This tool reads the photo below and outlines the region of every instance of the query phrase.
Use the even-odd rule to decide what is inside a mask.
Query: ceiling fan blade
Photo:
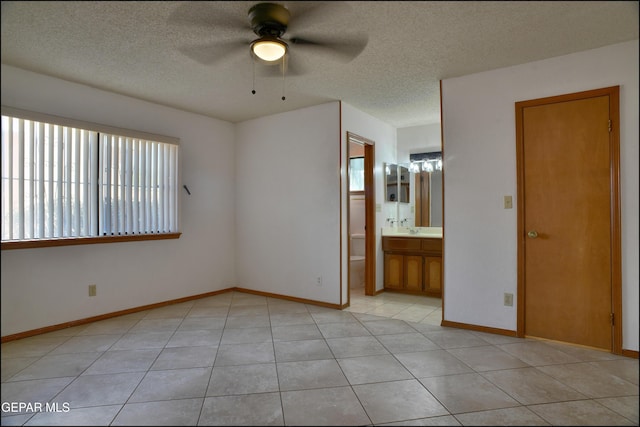
[[[248,50],[249,42],[242,40],[235,40],[235,41],[212,43],[201,45],[180,47],[178,50],[186,56],[204,65],[209,65],[228,60],[231,57],[235,55],[248,54]]]
[[[169,17],[167,23],[174,24],[196,26],[201,26],[213,29],[217,28],[246,30],[251,29],[248,21],[245,16],[240,16],[224,11],[217,7],[215,2],[190,1],[181,3]]]
[[[342,36],[336,35],[330,36],[314,36],[309,38],[305,37],[293,37],[288,41],[291,43],[293,52],[306,51],[323,54],[344,63],[349,62],[357,57],[364,49],[368,42],[368,36],[364,35]]]
[[[287,56],[284,62],[278,61],[270,64],[259,61],[256,61],[255,67],[257,73],[262,77],[268,77],[283,78],[283,66],[284,68],[284,73],[285,77],[292,77],[305,74],[309,71],[307,67],[303,67],[300,62],[289,56]]]
[[[289,8],[292,15],[287,31],[296,32],[320,23],[334,21],[341,16],[351,13],[353,9],[345,1],[325,1],[321,2],[315,1],[303,1],[301,2],[293,2]]]

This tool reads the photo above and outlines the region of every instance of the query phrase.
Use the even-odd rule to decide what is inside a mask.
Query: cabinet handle
[[[538,237],[538,232],[536,230],[532,230],[527,233],[528,237],[534,239]]]

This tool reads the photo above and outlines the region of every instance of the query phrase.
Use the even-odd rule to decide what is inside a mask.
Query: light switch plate
[[[504,196],[504,209],[512,209],[513,205],[512,204],[512,196],[508,195],[506,196]]]
[[[511,293],[504,293],[504,306],[513,306],[513,294]]]

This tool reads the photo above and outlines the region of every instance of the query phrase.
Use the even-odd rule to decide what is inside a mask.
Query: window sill
[[[154,240],[177,239],[181,237],[181,232],[175,233],[150,234],[138,235],[126,235],[114,236],[92,237],[54,239],[25,240],[23,241],[6,241],[1,243],[0,250],[10,250],[49,247],[79,245],[124,242],[139,241]]]

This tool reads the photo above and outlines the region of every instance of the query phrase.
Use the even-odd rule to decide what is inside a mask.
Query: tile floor
[[[432,425],[639,425],[639,360],[562,344],[440,327],[440,299],[386,293],[369,298],[354,290],[349,309],[341,311],[238,292],[234,292],[132,314],[1,344],[1,369],[2,425]]]

